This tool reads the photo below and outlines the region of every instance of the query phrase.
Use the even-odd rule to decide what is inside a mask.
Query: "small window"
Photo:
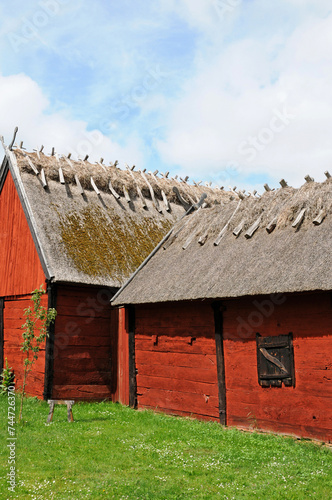
[[[274,337],[261,337],[260,334],[256,334],[257,354],[258,379],[259,383],[262,387],[281,387],[283,382],[285,386],[295,386],[294,367],[294,358],[293,349],[292,332],[287,335],[282,335]]]

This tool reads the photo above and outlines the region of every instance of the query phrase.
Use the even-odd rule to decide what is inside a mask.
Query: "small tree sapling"
[[[26,322],[22,325],[23,333],[22,335],[23,339],[21,350],[25,353],[26,356],[24,360],[24,372],[19,417],[20,422],[22,418],[23,404],[25,393],[27,377],[31,370],[34,363],[38,358],[38,355],[42,345],[48,335],[48,329],[50,324],[54,322],[57,314],[56,310],[52,308],[47,309],[41,305],[41,301],[42,295],[46,293],[41,284],[40,289],[35,289],[32,293],[31,299],[33,303],[33,308],[29,307],[24,310],[24,314],[26,318]]]

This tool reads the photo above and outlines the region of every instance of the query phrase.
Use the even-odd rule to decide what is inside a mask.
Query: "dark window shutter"
[[[285,386],[295,386],[294,365],[294,359],[292,333],[287,334],[274,337],[263,337],[258,334],[256,335],[257,353],[257,358],[258,378],[259,384],[263,387],[271,387],[269,386],[281,387],[283,382]]]

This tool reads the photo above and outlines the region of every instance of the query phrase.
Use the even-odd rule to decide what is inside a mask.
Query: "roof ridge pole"
[[[176,223],[150,254],[136,270],[122,287],[118,291],[112,298],[111,302],[114,302],[115,300],[122,292],[131,282],[140,271],[151,259],[164,244],[165,242],[170,236],[179,222],[184,218],[189,215],[192,211],[201,207],[207,195],[204,192],[199,202],[196,206],[191,206],[187,211]]]

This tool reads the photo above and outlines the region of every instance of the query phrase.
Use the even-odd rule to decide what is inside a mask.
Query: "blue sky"
[[[103,156],[108,162],[118,160],[122,168],[126,163],[150,170],[170,170],[172,174],[189,175],[191,179],[212,181],[220,185],[262,188],[265,181],[276,187],[283,176],[294,186],[302,184],[304,175],[309,173],[318,180],[324,180],[324,171],[332,168],[332,148],[330,134],[332,127],[332,9],[328,0],[281,0],[277,2],[258,0],[127,0],[120,1],[54,0],[29,1],[13,0],[0,5],[0,132],[9,143],[14,126],[19,125],[19,137],[30,150],[44,143],[47,153],[53,145],[59,153],[88,154],[93,161]]]

